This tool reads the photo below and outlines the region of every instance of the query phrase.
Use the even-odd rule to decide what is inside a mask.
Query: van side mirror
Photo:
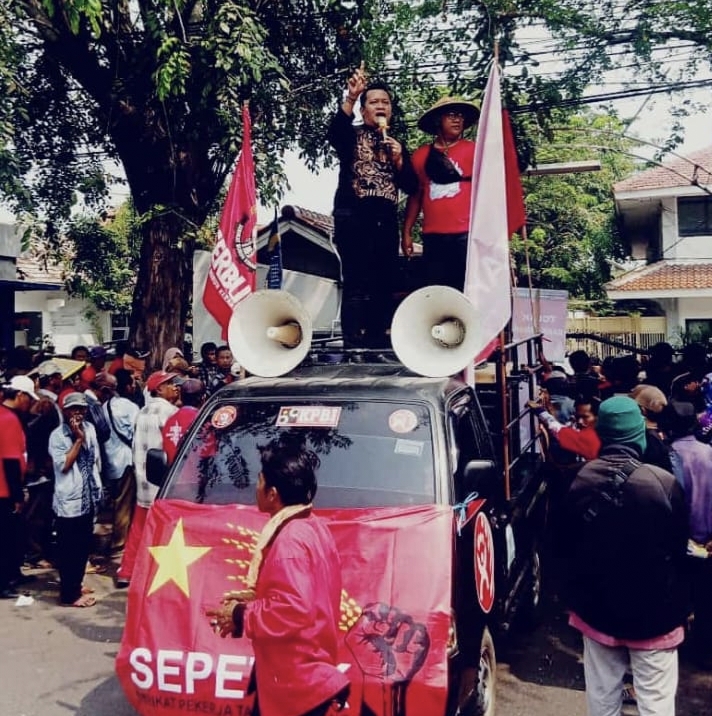
[[[148,482],[160,488],[165,481],[168,470],[168,462],[166,453],[161,449],[152,448],[148,450],[146,460],[146,474]]]
[[[491,498],[495,496],[500,488],[498,476],[494,460],[479,459],[468,461],[463,470],[463,482],[465,489],[463,494],[469,494],[475,491],[480,497]]]

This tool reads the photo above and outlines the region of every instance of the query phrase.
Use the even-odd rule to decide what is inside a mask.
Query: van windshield
[[[368,507],[431,504],[435,502],[435,483],[430,413],[427,405],[420,403],[397,403],[374,401],[302,401],[290,399],[280,402],[270,402],[258,400],[218,404],[201,418],[201,424],[188,440],[188,444],[179,457],[162,497],[206,504],[256,504],[255,488],[260,468],[258,447],[286,434],[302,440],[319,455],[321,464],[317,472],[318,487],[315,502],[316,507]]]

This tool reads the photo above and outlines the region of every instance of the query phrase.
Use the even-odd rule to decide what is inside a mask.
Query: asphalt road
[[[136,716],[125,700],[113,671],[113,662],[121,636],[126,599],[125,591],[115,590],[110,575],[88,575],[86,583],[97,591],[98,604],[94,608],[80,609],[57,606],[56,574],[51,570],[36,573],[39,579],[30,587],[35,603],[23,607],[15,606],[12,601],[0,601],[0,716]],[[548,601],[544,623],[530,634],[519,634],[507,644],[498,646],[498,677],[497,716],[585,716],[580,639],[566,624],[564,616],[555,603]],[[683,650],[677,716],[712,716],[712,673],[698,671],[688,662]],[[625,715],[638,713],[634,706],[625,709]]]

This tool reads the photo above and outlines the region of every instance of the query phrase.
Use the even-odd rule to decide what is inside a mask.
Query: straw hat
[[[430,134],[436,134],[439,130],[439,120],[440,114],[444,111],[459,111],[463,113],[465,129],[473,125],[479,115],[480,111],[478,103],[465,100],[454,97],[447,96],[441,98],[429,109],[422,115],[418,121],[418,127],[423,131]]]

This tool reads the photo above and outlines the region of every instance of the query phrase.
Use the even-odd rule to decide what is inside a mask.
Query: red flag
[[[509,237],[520,230],[526,225],[526,215],[524,197],[515,144],[508,111],[503,110],[502,114],[506,185],[508,226]]]
[[[485,359],[494,346],[494,342],[511,317],[511,292],[509,240],[512,233],[523,226],[525,218],[515,150],[508,118],[502,111],[499,69],[494,61],[485,91],[478,131],[474,162],[470,228],[464,293],[472,301],[480,319],[478,348],[474,362]]]
[[[254,164],[251,145],[251,126],[248,106],[244,105],[242,110],[243,128],[243,143],[235,168],[223,210],[203,296],[204,305],[222,327],[222,339],[227,339],[228,325],[234,309],[239,302],[255,290],[256,258],[255,230],[256,224],[256,193],[254,177]]]

